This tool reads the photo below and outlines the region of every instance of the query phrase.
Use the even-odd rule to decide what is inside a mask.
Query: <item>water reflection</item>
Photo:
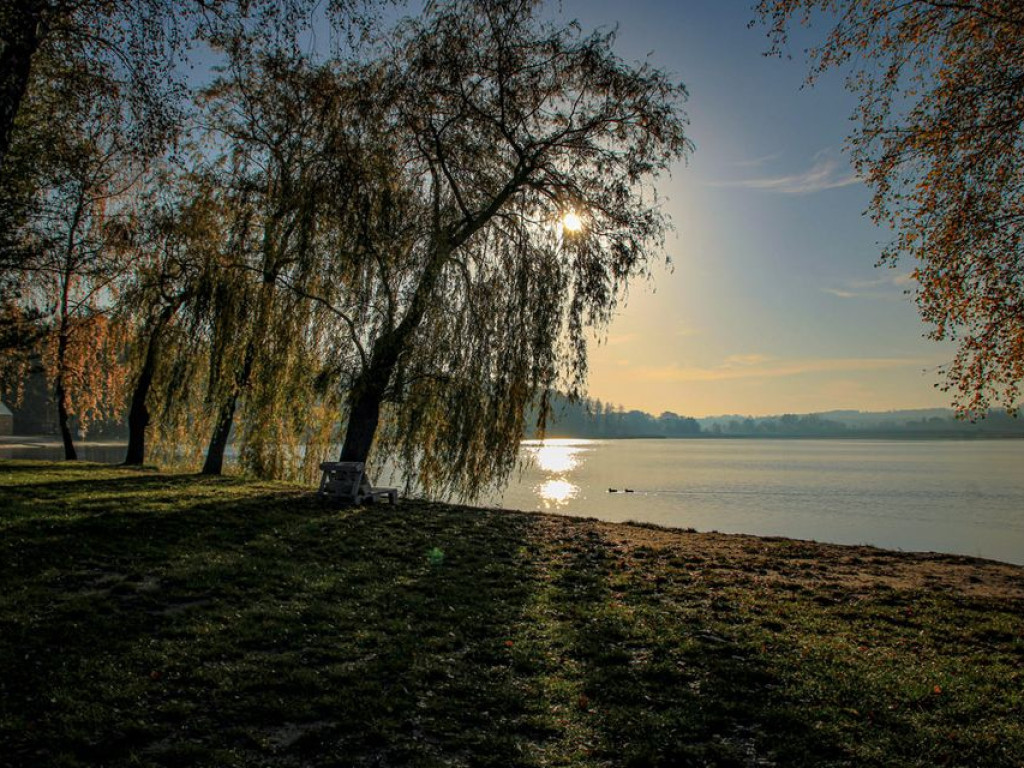
[[[581,466],[592,441],[577,440],[552,439],[541,441],[524,441],[523,448],[536,466],[545,476],[543,481],[534,487],[536,493],[542,507],[546,509],[555,509],[565,506],[579,495],[581,488],[570,480],[571,474]]]
[[[548,480],[537,487],[537,492],[546,508],[555,508],[563,506],[576,497],[580,490],[578,486],[565,480]]]
[[[559,445],[541,445],[536,449],[535,460],[539,468],[544,471],[554,473],[565,473],[575,468],[578,463],[577,455],[580,451],[579,447]]]

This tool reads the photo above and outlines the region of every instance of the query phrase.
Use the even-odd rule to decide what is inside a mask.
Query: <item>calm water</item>
[[[508,508],[554,511],[618,522],[632,520],[700,530],[782,536],[848,544],[866,543],[892,549],[956,553],[1024,564],[1024,440],[1010,441],[692,440],[554,440],[523,444],[535,463],[500,497],[489,501]]]
[[[632,520],[700,530],[782,536],[846,544],[866,543],[892,549],[957,553],[1024,565],[1024,440],[980,441],[730,440],[549,440],[544,443],[525,441],[523,451],[534,463],[500,496],[483,501],[513,509],[544,510],[617,522]],[[86,446],[81,458],[116,463],[123,459],[124,446]],[[61,458],[60,449],[0,449],[0,458]]]

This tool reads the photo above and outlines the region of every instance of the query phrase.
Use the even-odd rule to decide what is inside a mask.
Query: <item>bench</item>
[[[361,462],[323,462],[320,466],[322,475],[318,493],[323,496],[357,505],[368,501],[373,503],[386,497],[391,504],[397,504],[398,488],[371,487],[365,471],[365,464]]]

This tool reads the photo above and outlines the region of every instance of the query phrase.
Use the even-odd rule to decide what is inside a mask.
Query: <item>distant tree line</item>
[[[902,418],[879,414],[858,414],[857,421],[844,421],[819,414],[798,415],[788,414],[776,417],[718,419],[704,425],[703,435],[717,437],[808,438],[820,437],[839,438],[904,438],[1024,437],[1024,421],[1000,410],[994,410],[984,419],[973,422],[956,418],[952,412],[944,416],[929,416],[921,418]]]
[[[551,423],[546,432],[553,437],[607,438],[671,438],[694,437],[700,435],[701,428],[697,420],[666,411],[656,417],[649,413],[638,410],[626,410],[620,406],[604,403],[600,400],[588,398],[573,400],[559,394],[551,396]],[[535,431],[530,436],[537,436]]]
[[[1024,420],[1001,410],[993,410],[984,418],[973,422],[956,417],[954,411],[934,412],[898,412],[884,413],[836,412],[832,414],[789,414],[767,417],[723,417],[700,419],[664,412],[658,416],[639,410],[630,410],[590,398],[572,400],[556,392],[551,398],[552,418],[547,434],[552,437],[583,438],[865,438],[889,439],[1001,437],[1024,437]]]

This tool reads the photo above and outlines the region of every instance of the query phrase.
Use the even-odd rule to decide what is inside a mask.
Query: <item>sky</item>
[[[912,300],[911,264],[876,269],[877,258],[892,232],[876,227],[865,214],[870,191],[855,177],[844,147],[855,102],[840,74],[823,77],[811,88],[802,86],[808,70],[802,47],[815,38],[804,33],[794,42],[791,60],[765,57],[768,41],[763,27],[747,28],[754,15],[748,0],[563,0],[562,15],[580,20],[585,29],[618,25],[617,51],[628,60],[647,60],[684,82],[690,93],[685,109],[696,151],[658,186],[675,229],[666,242],[672,268],[657,267],[651,283],[635,283],[614,322],[591,348],[589,395],[602,401],[656,413],[671,411],[695,417],[725,414],[766,415],[848,409],[879,411],[949,405],[949,396],[934,387],[943,379],[937,368],[951,359],[954,347],[923,338],[928,331]]]

